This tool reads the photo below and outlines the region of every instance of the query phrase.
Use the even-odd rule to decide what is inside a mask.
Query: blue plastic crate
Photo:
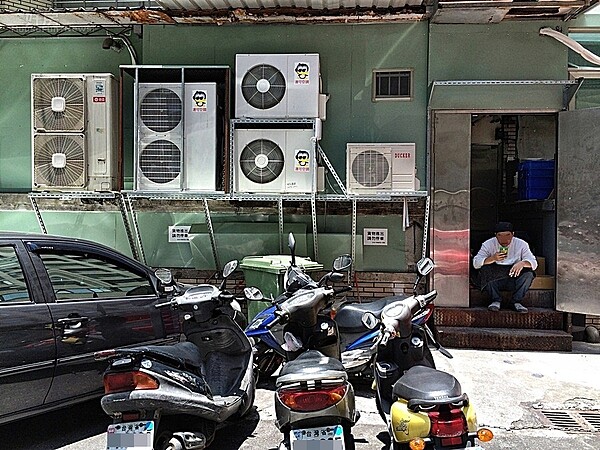
[[[518,169],[518,200],[547,199],[554,188],[555,164],[555,160],[524,160],[520,162]]]

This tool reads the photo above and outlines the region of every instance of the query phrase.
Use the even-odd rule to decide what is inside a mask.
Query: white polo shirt
[[[513,237],[509,247],[506,259],[502,261],[495,261],[495,264],[511,266],[520,261],[528,261],[531,265],[532,270],[536,269],[538,265],[536,258],[531,251],[527,242],[519,238]],[[483,266],[484,260],[498,252],[500,245],[495,236],[485,241],[477,254],[473,259],[473,266],[475,269],[479,269]]]

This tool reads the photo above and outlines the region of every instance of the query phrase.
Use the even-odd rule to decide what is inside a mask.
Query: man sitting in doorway
[[[534,270],[539,266],[536,259],[531,251],[527,242],[514,236],[513,225],[509,222],[499,222],[495,229],[495,237],[486,240],[473,260],[473,267],[480,270],[479,278],[480,282],[480,288],[488,293],[492,301],[488,308],[491,311],[500,311],[502,298],[499,292],[503,290],[512,292],[512,307],[516,312],[525,313],[529,311],[521,303],[535,276]]]

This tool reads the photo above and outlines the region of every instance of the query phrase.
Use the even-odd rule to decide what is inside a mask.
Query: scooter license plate
[[[107,429],[107,450],[124,450],[128,449],[143,450],[152,450],[154,438],[154,421],[137,421],[133,422],[118,423],[109,425]]]
[[[291,450],[345,450],[343,428],[340,424],[335,426],[317,427],[291,430],[290,435],[290,440]]]

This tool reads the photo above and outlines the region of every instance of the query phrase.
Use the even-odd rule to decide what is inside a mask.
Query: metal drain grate
[[[540,410],[541,414],[549,421],[551,426],[563,430],[577,432],[600,432],[600,411],[563,410]]]

